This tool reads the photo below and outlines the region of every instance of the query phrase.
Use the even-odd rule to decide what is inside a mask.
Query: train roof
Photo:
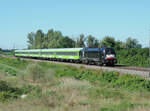
[[[90,52],[100,51],[100,48],[83,48],[83,50]]]
[[[36,49],[22,50],[15,50],[15,52],[57,52],[60,51],[58,52],[62,51],[62,52],[66,51],[77,52],[82,50],[84,48],[56,48],[58,49],[54,48],[56,49]]]
[[[46,49],[31,49],[19,50],[15,50],[15,52],[73,52],[86,51],[90,52],[94,51],[92,52],[97,51],[102,51],[106,49],[107,48],[109,47],[104,47],[102,48],[60,48]]]

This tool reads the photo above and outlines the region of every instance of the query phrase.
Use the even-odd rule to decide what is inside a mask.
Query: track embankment
[[[63,64],[77,67],[81,67],[81,66],[86,68],[89,69],[94,69],[99,70],[100,69],[106,71],[114,71],[118,72],[122,74],[129,74],[143,76],[145,78],[149,78],[149,69],[148,68],[134,67],[123,67],[125,66],[121,67],[120,66],[118,67],[119,66],[109,67],[103,66],[89,65],[81,64],[69,63],[63,62],[49,61],[50,62],[59,64]]]
[[[52,61],[46,60],[36,59],[24,58],[20,58],[25,60],[40,61],[49,62],[57,64],[61,64],[77,67],[85,67],[87,69],[94,69],[98,70],[100,69],[104,71],[114,71],[118,72],[122,74],[126,74],[137,75],[145,77],[143,78],[148,78],[149,80],[150,76],[150,73],[149,75],[150,70],[149,68],[137,67],[133,67],[125,66],[117,65],[113,67],[100,66],[92,65],[79,64],[66,62]],[[0,56],[5,57],[15,58],[17,57],[9,56],[0,55]]]

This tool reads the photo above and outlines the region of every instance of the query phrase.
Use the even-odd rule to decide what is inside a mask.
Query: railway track
[[[39,59],[24,58],[20,58],[25,60],[40,61],[49,62],[53,63],[60,64],[68,65],[76,67],[81,67],[81,66],[86,68],[87,69],[94,69],[98,70],[100,69],[106,71],[114,71],[118,72],[122,74],[126,74],[137,75],[141,76],[145,78],[149,78],[148,79],[150,78],[150,73],[149,75],[150,70],[149,68],[137,67],[132,67],[121,65],[117,65],[113,67],[104,66],[100,66],[92,65],[81,64],[66,62],[54,61]],[[9,57],[11,56],[8,56],[0,55],[1,56],[5,57]],[[12,56],[11,57],[12,58],[17,58]]]
[[[123,66],[119,65],[114,66],[117,68],[123,69],[134,70],[140,71],[149,72],[150,70],[149,68],[139,67],[127,66],[121,65]]]

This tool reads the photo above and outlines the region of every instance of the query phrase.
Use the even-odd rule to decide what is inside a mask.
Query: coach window
[[[65,55],[61,52],[56,52],[56,55]]]
[[[56,55],[66,55],[75,56],[79,54],[76,52],[56,52]]]
[[[42,55],[53,55],[53,52],[42,52]]]
[[[39,54],[39,52],[34,52],[34,54]]]
[[[48,52],[49,55],[53,55],[55,53],[51,52]]]

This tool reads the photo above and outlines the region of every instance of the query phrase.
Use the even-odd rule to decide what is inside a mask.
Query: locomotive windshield
[[[106,48],[105,51],[106,54],[116,54],[114,49],[112,48]]]

